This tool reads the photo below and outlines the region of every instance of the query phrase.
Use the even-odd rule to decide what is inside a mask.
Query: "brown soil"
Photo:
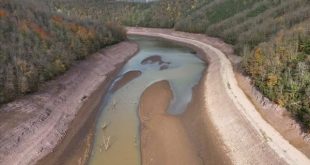
[[[194,99],[186,113],[182,116],[177,116],[169,115],[166,111],[173,96],[168,81],[161,81],[152,85],[146,89],[141,97],[139,112],[141,123],[141,144],[142,164],[146,165],[169,164],[187,165],[190,164],[230,164],[228,157],[216,146],[220,145],[213,133],[207,134],[207,131],[212,133],[212,125],[206,125],[206,121],[204,117],[196,116],[202,113],[203,103],[201,99],[201,93],[196,93]],[[194,119],[197,121],[190,121]]]
[[[185,165],[192,164],[203,164],[197,153],[195,152],[194,147],[186,133],[186,131],[182,125],[181,120],[177,117],[168,115],[166,111],[173,96],[167,81],[161,81],[153,85],[146,89],[141,98],[140,102],[139,111],[141,122],[141,144],[142,164],[146,165],[171,164]]]
[[[222,141],[218,137],[220,136],[216,130],[208,115],[206,112],[206,107],[204,99],[204,93],[205,89],[204,82],[206,75],[203,75],[198,85],[193,88],[193,94],[192,99],[187,108],[187,111],[180,117],[190,139],[193,143],[196,150],[199,156],[202,160],[204,164],[215,165],[219,165],[219,164],[223,165],[232,164],[224,149]],[[206,70],[204,73],[208,72]]]
[[[114,85],[112,89],[113,93],[114,92],[121,88],[129,82],[138,77],[141,75],[141,71],[130,71],[126,73],[114,84]]]

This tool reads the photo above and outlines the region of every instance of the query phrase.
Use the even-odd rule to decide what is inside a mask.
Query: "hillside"
[[[130,26],[156,27],[165,28],[173,28],[180,31],[199,33],[204,33],[210,36],[221,37],[224,41],[233,45],[237,54],[244,57],[242,66],[245,73],[251,76],[256,87],[270,99],[278,104],[287,108],[306,128],[310,128],[310,55],[310,31],[310,2],[306,0],[250,0],[246,1],[236,0],[162,0],[158,2],[146,3],[132,3],[92,0],[86,4],[81,0],[77,1],[69,0],[64,3],[60,0],[56,0],[54,4],[55,8],[63,14],[74,15],[79,18],[87,18],[103,22],[110,21],[115,21]]]
[[[125,25],[130,26],[158,27],[159,28],[173,28],[175,24],[179,19],[183,19],[193,11],[198,9],[203,6],[209,3],[211,1],[199,0],[164,0],[147,3],[121,2],[117,1],[105,0],[88,0],[86,4],[84,0],[66,0],[65,2],[62,0],[55,0],[51,5],[53,9],[67,15],[73,15],[79,18],[86,18],[100,21],[105,22],[107,21],[118,22]]]
[[[19,164],[53,165],[144,164],[219,164],[223,165],[238,164],[287,164],[310,165],[310,0],[0,0],[0,165]]]
[[[95,52],[105,46],[113,44],[126,38],[125,30],[119,26],[111,24],[98,23],[85,20],[73,19],[60,14],[56,14],[49,10],[46,4],[29,0],[24,1],[12,0],[2,0],[0,3],[0,84],[0,104],[11,100],[26,93],[36,91],[41,82],[51,79],[67,70],[72,64],[76,60],[84,59],[88,55]]]
[[[67,0],[65,3],[61,0],[56,0],[53,5],[55,10],[68,15],[73,15],[80,18],[88,18],[105,22],[107,21],[118,22],[128,26],[135,26],[167,28],[175,28],[175,30],[198,33],[205,33],[211,36],[219,37],[231,44],[235,45],[236,50],[240,53],[246,47],[253,48],[262,42],[267,41],[279,31],[283,29],[288,29],[297,24],[309,19],[310,11],[310,2],[306,0],[251,0],[239,2],[241,0],[210,0],[206,1],[202,0],[163,0],[158,2],[146,3],[134,3],[118,2],[106,0],[91,0],[86,3],[82,0]]]

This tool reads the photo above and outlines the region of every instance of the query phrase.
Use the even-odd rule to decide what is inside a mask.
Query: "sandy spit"
[[[201,160],[195,152],[194,147],[189,138],[182,124],[180,119],[178,117],[167,114],[166,111],[173,96],[169,83],[166,81],[161,81],[152,85],[145,90],[141,97],[139,108],[139,113],[141,124],[141,150],[142,164],[147,165],[170,164],[186,165],[191,164],[196,164],[194,165],[202,164]]]
[[[267,122],[265,121],[252,103],[240,88],[234,74],[231,62],[222,51],[230,51],[228,50],[220,50],[210,44],[211,41],[206,38],[185,33],[176,32],[172,30],[139,28],[128,28],[128,33],[131,34],[158,37],[183,43],[188,44],[201,49],[205,53],[205,57],[208,61],[209,65],[207,74],[203,84],[207,89],[204,93],[206,105],[206,110],[212,122],[217,129],[220,138],[223,142],[226,150],[233,164],[239,164],[243,165],[250,164],[295,164],[297,165],[310,164],[310,160],[301,152],[293,146],[278,132]],[[234,61],[239,59],[230,59]]]
[[[204,98],[201,91],[204,87],[203,81],[193,88],[193,97],[187,108],[185,113],[177,116],[168,114],[167,111],[170,102],[173,96],[169,83],[164,80],[155,83],[148,87],[143,93],[140,99],[139,106],[140,128],[140,135],[141,143],[140,142],[141,151],[142,165],[174,164],[181,165],[187,165],[191,164],[196,165],[201,165],[205,164],[214,165],[229,165],[232,163],[223,149],[220,146],[224,145],[218,140],[214,127],[205,114],[204,107]]]
[[[95,106],[89,106],[92,108],[85,108],[84,104],[92,105],[94,96],[102,98],[102,96],[92,94],[100,88],[110,83],[111,77],[109,75],[116,71],[123,63],[137,52],[138,48],[137,44],[130,42],[122,42],[103,50],[76,64],[68,71],[64,75],[60,76],[56,79],[46,83],[39,91],[2,106],[0,110],[0,165],[13,165],[34,164],[40,159],[52,151],[66,134],[69,127],[72,135],[80,129],[74,125],[70,125],[71,121],[86,122],[90,111],[95,111]]]

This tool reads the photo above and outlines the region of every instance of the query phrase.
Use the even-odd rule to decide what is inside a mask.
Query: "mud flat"
[[[121,88],[129,82],[134,79],[140,76],[141,75],[141,71],[130,71],[126,73],[125,72],[125,76],[124,74],[118,81],[116,81],[112,88],[113,93],[114,92],[119,89]]]
[[[38,92],[26,96],[1,107],[0,112],[0,164],[10,165],[33,164],[48,154],[50,154],[38,163],[40,164],[84,164],[88,156],[87,150],[81,148],[89,148],[92,139],[91,130],[94,122],[92,121],[102,97],[102,93],[104,93],[111,80],[125,61],[134,55],[138,50],[137,44],[130,42],[122,42],[103,50],[76,64],[68,71],[64,75],[60,76],[56,79],[46,83]],[[67,159],[71,154],[75,156],[70,160]]]
[[[217,48],[226,44],[218,42],[213,38],[204,37],[200,35],[178,32],[171,30],[139,28],[128,28],[128,34],[149,36],[162,38],[190,45],[198,48],[205,53],[205,59],[208,59],[209,65],[206,77],[203,81],[205,89],[204,94],[204,100],[206,105],[205,110],[216,129],[219,136],[217,137],[224,143],[224,148],[233,164],[310,164],[309,159],[286,139],[260,115],[256,108],[251,101],[239,87],[233,71],[233,67],[231,61],[238,60],[238,58],[230,57],[230,61],[224,53],[230,48],[220,50]]]
[[[210,122],[206,121],[205,116],[200,116],[202,112],[201,107],[203,108],[204,103],[200,92],[202,84],[197,85],[194,90],[193,98],[185,113],[180,116],[172,115],[168,114],[167,111],[170,102],[173,97],[168,81],[160,81],[152,85],[145,90],[141,97],[139,105],[140,126],[141,146],[141,152],[142,164],[146,165],[169,164],[187,165],[190,164],[200,165],[207,164],[231,164],[231,163],[225,152],[219,146],[223,145],[217,139],[212,126]]]
[[[145,90],[142,96],[140,101],[139,112],[141,124],[141,144],[142,164],[148,165],[165,164],[202,164],[202,162],[198,156],[195,152],[193,144],[191,143],[181,122],[178,117],[167,114],[166,111],[173,96],[168,81],[161,81],[152,85]]]

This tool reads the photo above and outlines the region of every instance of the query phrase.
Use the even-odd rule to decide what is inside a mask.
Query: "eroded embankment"
[[[310,164],[309,159],[288,142],[284,137],[262,118],[255,108],[255,107],[239,87],[234,76],[232,65],[226,56],[218,49],[210,45],[210,41],[200,35],[194,35],[187,33],[176,32],[171,30],[139,28],[128,28],[130,34],[151,36],[158,37],[179,42],[197,47],[204,51],[209,63],[208,73],[204,84],[207,90],[204,91],[204,95],[206,104],[206,110],[210,117],[210,119],[217,129],[220,138],[225,145],[230,158],[234,164]]]
[[[267,98],[260,92],[258,90],[251,82],[250,78],[242,74],[242,72],[236,72],[236,79],[238,80],[238,84],[253,103],[256,107],[263,118],[285,137],[285,139],[289,141],[289,143],[293,145],[305,154],[309,159],[310,155],[310,136],[309,132],[304,132],[300,123],[298,123],[286,109],[276,104]]]
[[[203,94],[200,92],[203,87],[201,83],[195,87],[192,100],[185,113],[180,116],[171,115],[166,113],[173,95],[168,81],[160,81],[147,88],[142,94],[139,105],[140,126],[141,146],[141,152],[142,164],[146,165],[169,164],[173,164],[184,165],[193,164],[197,165],[201,164],[231,164],[231,163],[221,146],[222,145],[217,138],[216,132],[213,127],[204,114],[203,107],[204,109]]]
[[[86,160],[85,154],[82,152],[75,159],[68,161],[66,157],[71,154],[64,151],[76,151],[78,144],[88,145],[91,138],[84,138],[91,127],[90,118],[94,115],[103,93],[111,80],[111,76],[126,60],[137,52],[138,48],[136,44],[131,42],[122,42],[93,55],[73,67],[63,75],[54,80],[47,83],[39,92],[29,95],[5,105],[1,108],[0,113],[0,164],[33,164],[42,157],[54,150],[54,152],[41,162],[44,164],[62,164],[70,162],[73,164],[79,164]],[[60,140],[65,137],[61,142]],[[60,145],[56,146],[60,142]]]
[[[193,94],[191,102],[188,105],[187,109],[184,114],[180,116],[181,120],[189,138],[193,144],[198,155],[204,164],[215,165],[219,164],[224,165],[233,164],[229,158],[223,142],[222,142],[214,124],[211,121],[209,115],[206,110],[206,106],[204,92],[205,90],[209,90],[203,85],[206,77],[207,68],[201,78],[200,82],[193,89]],[[202,56],[203,54],[198,53]]]

